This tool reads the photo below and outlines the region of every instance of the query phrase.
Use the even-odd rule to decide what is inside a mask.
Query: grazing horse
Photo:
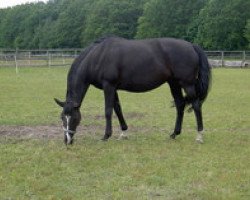
[[[114,109],[119,121],[120,125],[122,131],[126,131],[128,127],[123,116],[122,110],[118,95],[117,90],[124,90],[132,92],[145,92],[154,89],[167,82],[169,84],[172,96],[173,96],[177,113],[174,132],[169,136],[173,139],[181,133],[184,110],[185,106],[189,104],[192,106],[196,117],[198,134],[196,140],[201,143],[203,142],[202,135],[203,128],[202,113],[201,107],[208,94],[211,76],[211,69],[204,51],[198,46],[182,40],[170,38],[165,38],[138,40],[129,40],[117,37],[106,37],[96,41],[86,48],[74,61],[69,71],[67,79],[67,90],[65,103],[55,98],[56,103],[63,108],[61,116],[63,123],[64,134],[65,134],[64,140],[66,144],[72,144],[74,135],[81,119],[81,115],[79,110],[86,93],[90,85],[92,85],[104,91],[105,103],[105,108],[106,128],[103,140],[108,140],[112,134],[112,114]],[[187,95],[183,94],[182,88]]]

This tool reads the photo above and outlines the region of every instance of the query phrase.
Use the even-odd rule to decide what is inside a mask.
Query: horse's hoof
[[[102,141],[108,141],[108,138],[103,137],[101,140]]]
[[[128,140],[128,135],[126,133],[122,132],[119,137],[118,140]]]
[[[196,142],[200,144],[203,144],[204,143],[203,138],[203,131],[199,131],[196,138]]]
[[[199,138],[196,138],[196,142],[199,144],[203,144],[204,143],[203,139]]]
[[[104,135],[104,137],[100,140],[105,141],[109,141],[107,140],[111,137],[110,136]]]
[[[171,140],[172,139],[175,139],[176,138],[176,134],[174,133],[170,135]]]

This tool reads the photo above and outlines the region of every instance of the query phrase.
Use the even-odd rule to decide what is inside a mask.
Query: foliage
[[[83,30],[84,32],[85,26],[86,16],[89,12],[90,6],[91,6],[93,1],[91,0],[74,0],[69,3],[66,0],[64,8],[60,14],[56,23],[56,29],[55,27],[57,33],[61,33],[57,36],[57,46],[64,47],[62,48],[69,47],[82,47],[81,42],[82,44],[81,38]]]
[[[250,18],[247,22],[245,30],[245,34],[244,34],[246,39],[248,40],[248,46],[249,44],[248,48],[250,49]]]
[[[150,1],[145,4],[144,9],[144,14],[140,17],[138,29],[137,38],[160,37],[174,37],[186,39],[187,37],[187,31],[190,24],[198,15],[200,9],[202,9],[207,1],[205,0],[187,0],[184,4],[183,0],[153,0],[155,1]]]
[[[38,13],[39,17],[39,22],[36,27],[34,35],[34,39],[36,46],[36,48],[55,48],[59,46],[57,42],[57,39],[59,35],[56,29],[56,25],[58,20],[59,14],[61,13],[62,9],[62,4],[60,0],[56,1],[49,1],[46,5],[42,4],[44,5],[39,9]]]
[[[136,94],[120,92],[121,102],[129,127],[129,141],[117,141],[118,133],[118,120],[114,117],[115,129],[114,134],[110,141],[101,143],[100,139],[104,130],[103,106],[103,93],[91,87],[86,97],[82,110],[85,133],[76,135],[76,142],[74,146],[67,149],[63,144],[61,136],[48,139],[32,139],[0,136],[1,155],[0,160],[0,199],[248,199],[250,184],[249,180],[250,128],[250,108],[248,104],[250,96],[249,89],[249,70],[233,69],[214,69],[213,80],[213,87],[203,107],[206,132],[205,133],[205,142],[202,146],[195,143],[195,122],[193,113],[185,113],[182,135],[174,141],[170,140],[168,136],[173,127],[175,119],[175,109],[170,108],[171,102],[170,91],[165,85],[158,89],[144,94]],[[53,103],[53,97],[64,97],[65,93],[67,68],[21,68],[19,75],[15,75],[15,70],[11,68],[0,68],[0,83],[2,87],[0,99],[1,109],[1,125],[10,124],[17,125],[24,124],[28,125],[43,124],[58,124],[60,109]],[[93,127],[92,131],[88,127]]]
[[[136,33],[137,21],[142,12],[143,0],[119,0],[121,1],[113,0],[99,0],[94,4],[92,5],[91,12],[89,12],[89,16],[87,17],[85,29],[83,33],[83,44],[87,44],[91,41],[104,35],[116,35],[130,39],[134,38]]]
[[[50,32],[53,25],[53,18],[56,19],[57,12],[55,8],[51,9],[51,5],[49,2],[47,6],[43,3],[39,3],[35,4],[28,4],[17,6],[13,8],[8,8],[7,13],[2,21],[0,25],[0,47],[13,48],[37,48],[42,47],[41,42],[44,38],[40,36],[46,37],[50,34],[43,34],[47,32]],[[49,37],[45,40],[54,39]],[[40,28],[45,24],[45,28]]]
[[[198,33],[196,38],[196,42],[200,44],[207,49],[215,49],[228,50],[243,49],[247,47],[247,42],[244,36],[244,29],[246,25],[246,21],[250,18],[250,13],[248,8],[250,8],[250,1],[240,0],[211,0],[202,11],[200,14],[199,19]]]
[[[51,0],[46,3],[40,2],[26,4],[4,9],[0,9],[0,48],[40,49],[43,48],[79,48],[84,47],[97,38],[107,35],[116,35],[127,38],[170,37],[181,38],[192,42],[196,42],[207,49],[238,50],[246,49],[249,43],[247,39],[248,35],[247,21],[250,17],[248,9],[250,6],[250,1],[240,0],[188,0],[186,1],[180,0],[76,0]]]

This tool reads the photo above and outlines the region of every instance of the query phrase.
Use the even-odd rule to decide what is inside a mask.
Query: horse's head
[[[64,141],[66,145],[74,143],[73,142],[73,137],[76,132],[76,129],[80,122],[81,118],[81,114],[79,110],[79,105],[76,104],[76,103],[69,101],[71,102],[63,102],[57,99],[54,99],[57,104],[61,107],[63,108],[63,110],[61,114],[61,118],[63,123],[64,137]]]

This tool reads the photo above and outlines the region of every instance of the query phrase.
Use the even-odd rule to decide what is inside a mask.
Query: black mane
[[[78,71],[79,66],[80,68],[81,63],[89,53],[92,50],[97,46],[106,40],[112,38],[117,37],[115,36],[106,36],[98,39],[93,42],[81,52],[79,56],[76,58],[72,64],[70,69],[68,73],[68,79],[67,77],[68,87],[66,97],[66,99],[69,94],[71,86],[74,82],[74,80]]]
[[[76,72],[78,67],[79,67],[81,63],[91,50],[99,44],[100,44],[105,41],[105,40],[116,36],[104,36],[106,37],[102,37],[96,40],[83,50],[80,54],[74,61],[75,62],[73,62],[68,75],[68,81],[72,81],[72,79],[74,76]]]

